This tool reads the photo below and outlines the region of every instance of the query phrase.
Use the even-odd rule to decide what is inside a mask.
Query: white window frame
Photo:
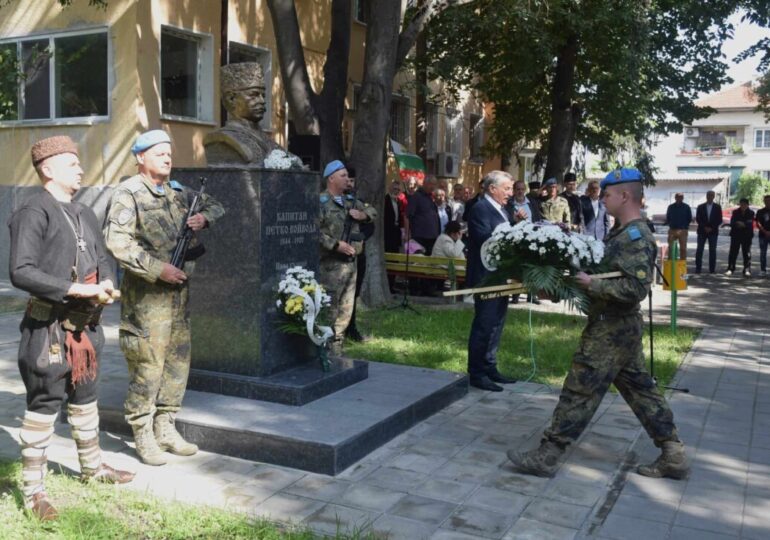
[[[411,101],[407,96],[400,94],[392,94],[391,103],[391,115],[389,115],[389,121],[391,125],[388,130],[389,136],[405,147],[409,147],[411,145],[412,137],[412,121],[413,115],[410,114],[411,108]],[[403,118],[403,123],[405,132],[405,136],[404,140],[400,140],[394,137],[391,132],[392,124],[392,117],[393,105],[397,104],[397,103],[404,107]]]
[[[425,108],[426,136],[426,157],[430,159],[434,159],[437,153],[441,151],[439,133],[439,108],[436,104],[430,103],[426,103]]]
[[[770,150],[770,128],[754,128],[752,143],[755,149],[762,150]],[[757,146],[757,136],[760,132],[764,132],[762,137],[763,141],[763,146]]]
[[[162,86],[162,39],[164,32],[174,36],[198,42],[197,55],[197,117],[190,117],[163,113],[162,90],[159,85],[158,96],[162,120],[214,126],[214,91],[213,86],[214,64],[214,40],[212,34],[197,32],[166,24],[161,25],[160,38],[158,42],[158,64],[159,82]]]
[[[484,143],[484,135],[485,121],[483,112],[479,113],[471,113],[470,118],[469,145],[469,161],[480,163],[484,161],[482,150]],[[474,155],[474,148],[478,142],[478,153]],[[478,116],[478,120],[474,126],[473,122],[474,116]]]
[[[49,60],[49,118],[6,120],[0,121],[0,127],[32,126],[39,125],[63,126],[72,125],[91,125],[108,122],[111,118],[112,106],[112,101],[111,97],[115,81],[112,67],[113,63],[112,37],[108,26],[95,26],[55,32],[35,33],[19,36],[0,39],[0,44],[16,43],[17,47],[17,61],[21,63],[22,57],[21,46],[22,42],[48,39],[50,48],[53,52]],[[78,117],[56,117],[56,82],[55,72],[56,52],[53,41],[58,38],[87,35],[102,33],[107,35],[107,114]],[[25,98],[23,86],[20,80],[17,89],[17,112],[21,112]]]
[[[444,138],[445,152],[456,154],[461,161],[463,158],[463,143],[464,120],[462,110],[448,108],[445,109],[444,122]],[[448,134],[449,128],[452,120],[456,118],[460,118],[456,125],[460,128],[454,134],[454,139],[450,141]]]
[[[265,86],[265,113],[260,125],[263,131],[269,132],[273,132],[272,118],[272,111],[273,107],[272,98],[273,77],[272,72],[272,52],[270,49],[235,41],[229,41],[228,46],[228,59],[231,48],[241,49],[247,54],[255,54],[257,57],[257,62],[262,66],[263,75]]]

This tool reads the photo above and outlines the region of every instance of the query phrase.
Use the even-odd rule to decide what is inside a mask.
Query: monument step
[[[329,475],[336,475],[388,441],[462,397],[468,392],[468,380],[466,375],[436,370],[371,362],[367,379],[299,407],[289,405],[188,390],[182,409],[177,417],[177,426],[185,438],[207,451]],[[116,373],[102,379],[99,390],[99,401],[102,429],[106,431],[130,433],[123,416],[123,402],[128,378]]]

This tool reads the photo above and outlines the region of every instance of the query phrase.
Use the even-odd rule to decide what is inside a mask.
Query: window
[[[368,20],[367,13],[367,0],[355,0],[353,13],[356,21],[363,24],[367,24]]]
[[[770,170],[760,170],[762,171],[757,171],[757,172],[760,176],[766,180],[770,181]]]
[[[109,116],[109,78],[108,69],[109,47],[108,32],[103,29],[89,31],[71,32],[6,41],[0,44],[0,65],[3,75],[0,84],[0,120],[40,121],[46,120],[105,117]]]
[[[445,152],[461,155],[463,131],[463,117],[461,112],[453,109],[447,109],[445,116]]]
[[[197,34],[164,26],[161,30],[161,93],[162,115],[171,118],[209,121],[213,120],[213,91],[212,87],[213,73],[212,36]]]
[[[400,96],[392,96],[390,120],[391,119],[390,137],[403,145],[407,146],[410,140],[410,113],[409,100]]]
[[[470,135],[469,140],[470,160],[475,161],[483,161],[482,149],[484,142],[484,119],[482,115],[476,114],[470,114]]]
[[[272,61],[271,52],[267,49],[230,41],[229,43],[228,60],[230,64],[236,63],[253,62],[259,63],[262,68],[265,85],[265,113],[260,125],[263,130],[272,131]]]
[[[755,148],[770,148],[770,129],[755,129]]]
[[[437,105],[430,103],[426,103],[425,109],[426,129],[426,154],[428,158],[434,158],[436,153],[440,151],[439,146],[439,111]]]

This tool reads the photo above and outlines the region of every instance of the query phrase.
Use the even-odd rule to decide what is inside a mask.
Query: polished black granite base
[[[199,445],[202,450],[335,476],[388,441],[462,397],[468,392],[468,378],[464,375],[435,370],[370,362],[367,379],[300,407],[194,391],[187,391],[183,407],[177,417],[177,425],[185,438]],[[121,433],[131,433],[123,417],[123,404],[127,383],[125,365],[116,361],[107,366],[99,386],[99,404],[102,430]]]
[[[320,368],[318,362],[312,362],[265,377],[254,377],[203,370],[192,369],[188,383],[188,389],[236,397],[252,399],[297,406],[302,406],[367,378],[368,374],[368,362],[343,358],[330,358],[330,372],[323,372]]]

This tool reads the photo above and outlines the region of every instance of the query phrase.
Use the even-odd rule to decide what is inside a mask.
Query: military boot
[[[684,444],[680,441],[667,441],[662,443],[662,453],[653,463],[646,465],[641,465],[636,469],[640,475],[657,478],[667,477],[679,480],[687,478],[689,474],[689,463],[685,451]]]
[[[565,450],[554,443],[549,441],[543,441],[537,449],[522,453],[512,450],[507,451],[508,458],[513,463],[515,468],[520,472],[541,477],[552,477],[559,468],[559,461]]]
[[[198,452],[198,446],[189,442],[185,441],[175,428],[174,419],[172,415],[168,413],[159,413],[154,420],[154,430],[155,438],[160,448],[174,454],[184,456],[191,456]]]
[[[148,424],[144,426],[132,426],[133,428],[136,450],[137,453],[142,462],[149,465],[158,466],[165,465],[167,460],[162,449],[159,447],[154,434],[152,425]]]

